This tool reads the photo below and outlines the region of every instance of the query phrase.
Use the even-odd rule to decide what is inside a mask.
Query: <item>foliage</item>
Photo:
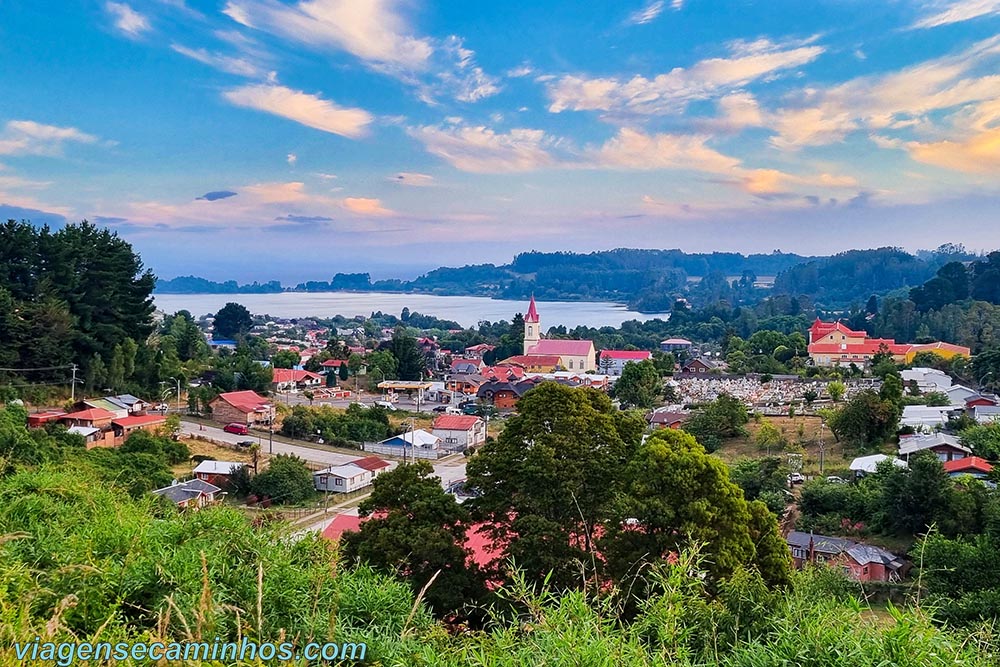
[[[169,464],[174,465],[189,460],[191,455],[190,451],[187,445],[170,437],[156,435],[145,430],[136,430],[131,433],[120,448],[121,452],[128,453],[132,452],[149,454],[164,460]]]
[[[312,473],[303,460],[294,455],[278,454],[270,459],[268,468],[253,478],[250,487],[252,493],[258,497],[270,499],[272,503],[285,504],[298,504],[316,495]]]
[[[842,407],[830,414],[828,424],[835,437],[849,446],[861,450],[878,447],[895,434],[901,413],[901,405],[891,400],[885,400],[877,393],[871,390],[866,390],[857,394]]]
[[[636,441],[625,442],[617,429],[610,400],[595,389],[570,388],[556,383],[543,383],[528,392],[518,401],[517,410],[495,441],[486,443],[467,465],[468,485],[480,491],[481,496],[471,501],[477,517],[489,523],[488,530],[503,558],[492,565],[497,577],[503,561],[510,557],[532,582],[542,582],[548,575],[553,585],[564,589],[579,581],[579,569],[574,561],[590,563],[594,556],[595,527],[603,520],[616,490],[615,480]]]
[[[742,459],[730,467],[730,479],[743,490],[745,498],[749,501],[764,500],[770,510],[776,514],[780,514],[784,509],[787,503],[786,499],[788,469],[778,457],[767,457],[758,459]]]
[[[614,386],[614,394],[624,405],[642,408],[651,408],[662,391],[662,382],[660,373],[652,361],[648,360],[643,360],[639,362],[629,362],[625,364],[621,374]]]
[[[838,403],[843,397],[846,391],[846,386],[843,382],[837,381],[832,381],[827,384],[826,389],[827,392],[834,403]]]
[[[722,440],[743,436],[747,433],[745,426],[749,421],[749,417],[746,406],[739,400],[727,394],[723,393],[715,400],[701,407],[685,422],[684,430],[693,435],[704,446],[711,452],[721,444]]]
[[[228,302],[215,315],[213,325],[213,338],[232,340],[241,338],[247,335],[253,327],[253,319],[248,309],[240,304],[233,302]]]
[[[292,350],[280,350],[272,355],[270,360],[273,368],[289,369],[293,368],[299,364],[301,360],[299,353]]]
[[[1000,459],[1000,422],[993,422],[985,424],[977,424],[961,430],[960,435],[961,443],[972,450],[974,455],[993,461]]]
[[[405,328],[397,327],[391,340],[386,348],[396,360],[396,371],[400,380],[409,381],[422,380],[426,369],[426,362],[414,338],[406,334]]]
[[[326,406],[321,406],[316,408],[299,405],[293,407],[291,413],[282,420],[281,433],[286,436],[310,439],[318,433],[324,441],[336,443],[346,441],[353,443],[380,441],[390,436],[392,431],[386,410],[375,406],[367,408],[360,405],[352,404],[342,411]]]
[[[485,595],[483,580],[464,545],[469,524],[468,511],[441,487],[440,479],[433,476],[433,468],[425,460],[412,464],[402,465],[375,478],[372,494],[360,505],[360,516],[370,518],[362,524],[360,532],[348,534],[342,538],[343,554],[348,560],[367,563],[377,570],[391,574],[396,573],[408,581],[416,594],[433,580],[425,595],[428,605],[439,615],[443,616],[473,605]]]

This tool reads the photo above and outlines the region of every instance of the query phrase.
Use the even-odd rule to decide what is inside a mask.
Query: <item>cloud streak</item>
[[[114,26],[128,37],[132,39],[136,39],[152,29],[150,21],[143,15],[137,12],[126,3],[112,2],[106,2],[105,9],[112,18]]]
[[[266,112],[289,119],[312,128],[350,138],[358,138],[364,136],[373,119],[371,114],[362,109],[341,107],[332,102],[315,95],[295,90],[276,84],[254,84],[224,91],[223,96],[234,105]]]
[[[61,155],[65,143],[94,144],[99,138],[73,127],[64,127],[49,125],[27,120],[13,120],[7,122],[0,134],[0,155],[45,155],[50,156]]]

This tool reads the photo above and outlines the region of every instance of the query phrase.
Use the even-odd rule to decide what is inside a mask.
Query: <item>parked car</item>
[[[255,441],[251,440],[245,440],[237,443],[237,446],[241,448],[248,448],[253,445],[256,444]]]
[[[373,404],[378,407],[391,411],[397,410],[396,406],[391,402],[387,400],[376,400]]]
[[[226,432],[239,435],[249,435],[249,429],[246,424],[236,423],[229,423],[222,429]]]
[[[447,406],[444,411],[445,414],[454,415],[460,415],[464,414],[460,408],[452,406]]]
[[[832,475],[825,478],[828,483],[841,484],[845,484],[848,482],[841,477]]]
[[[438,413],[444,413],[452,406],[438,405],[440,406],[435,406],[432,410],[433,412]]]
[[[788,481],[789,485],[802,484],[805,480],[805,476],[798,472],[793,472],[788,475]]]

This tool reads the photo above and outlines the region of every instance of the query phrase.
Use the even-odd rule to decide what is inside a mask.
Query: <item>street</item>
[[[205,425],[181,419],[181,435],[198,436],[219,442],[234,444],[249,440],[259,441],[262,453],[285,454],[292,454],[310,462],[326,465],[342,465],[366,456],[365,452],[359,451],[355,454],[342,453],[317,446],[293,445],[275,440],[269,447],[267,435],[252,431],[250,435],[238,435],[225,432],[221,427]],[[433,462],[434,473],[441,478],[444,487],[455,481],[464,478],[466,473],[466,462],[464,456],[450,456],[443,460]],[[399,463],[387,458],[392,469]]]

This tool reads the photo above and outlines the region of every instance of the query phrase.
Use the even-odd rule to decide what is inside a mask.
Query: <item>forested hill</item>
[[[524,252],[505,265],[486,264],[437,268],[413,280],[372,280],[368,273],[338,273],[329,281],[310,281],[286,288],[276,281],[261,284],[239,285],[233,281],[216,283],[191,276],[157,282],[158,293],[261,293],[287,290],[313,292],[342,290],[404,292],[447,295],[472,295],[522,300],[533,294],[540,300],[603,300],[623,302],[643,312],[663,312],[669,310],[677,298],[684,297],[694,305],[707,305],[723,299],[734,305],[756,303],[773,293],[762,278],[776,276],[774,293],[806,297],[827,308],[843,308],[874,295],[921,285],[948,261],[966,261],[976,258],[958,246],[943,246],[935,250],[910,254],[898,248],[850,251],[827,257],[810,257],[776,251],[770,254],[688,253],[676,249],[666,250],[620,249],[583,254],[566,252]]]

